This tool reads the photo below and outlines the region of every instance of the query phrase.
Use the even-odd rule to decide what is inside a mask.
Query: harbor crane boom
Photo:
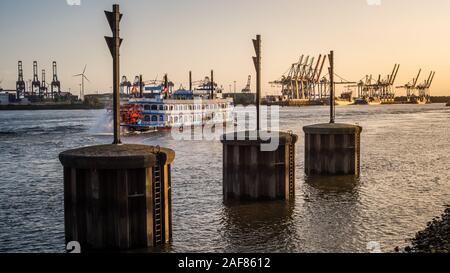
[[[397,77],[398,72],[400,67],[400,64],[397,64],[397,68],[395,72],[396,73],[391,74],[394,76],[392,77],[391,78],[390,85],[393,85]]]
[[[430,87],[433,81],[435,76],[435,72],[432,72],[432,75],[429,82],[427,86],[427,88],[431,88]]]
[[[311,79],[312,77],[313,82],[316,82],[313,80],[315,80],[317,72],[318,71],[322,56],[321,54],[320,54],[317,62],[313,73]]]
[[[414,80],[413,83],[413,87],[412,85],[413,88],[416,87],[418,79],[419,79],[422,69],[420,69],[417,76]]]
[[[319,82],[320,80],[321,75],[323,70],[324,65],[326,61],[327,57],[328,56],[324,55],[320,69],[316,79],[316,82]]]

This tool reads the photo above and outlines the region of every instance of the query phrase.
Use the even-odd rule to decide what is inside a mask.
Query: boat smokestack
[[[164,80],[164,93],[165,91],[164,98],[167,99],[168,99],[169,87],[168,79],[168,75],[166,74],[165,73]]]
[[[210,78],[211,84],[211,90],[210,99],[214,99],[214,72],[215,71],[211,70],[211,80]]]
[[[144,92],[143,87],[144,89],[143,76],[141,75],[139,75],[140,92],[140,98],[141,98],[145,97],[143,95],[143,90]]]
[[[189,90],[192,91],[193,90],[192,81],[192,71],[189,71]]]

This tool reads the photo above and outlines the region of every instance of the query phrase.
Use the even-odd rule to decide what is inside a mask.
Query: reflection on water
[[[367,252],[367,243],[374,241],[380,243],[383,251],[391,251],[424,227],[429,220],[441,213],[445,205],[450,204],[450,145],[450,108],[434,105],[406,105],[337,107],[338,122],[359,123],[363,128],[361,177],[357,179],[346,177],[303,177],[303,126],[327,121],[329,108],[325,107],[283,108],[280,114],[281,130],[291,130],[300,136],[296,151],[296,197],[292,203],[278,202],[224,204],[222,194],[222,144],[218,141],[174,141],[169,133],[142,134],[123,137],[124,143],[137,143],[170,147],[176,151],[172,180],[173,202],[173,244],[167,249],[150,251],[202,252]],[[111,142],[111,136],[101,126],[106,118],[103,111],[18,111],[20,112],[0,112],[0,252],[64,252],[63,171],[57,155],[67,149]]]
[[[310,186],[318,191],[319,191],[326,195],[331,194],[349,193],[353,193],[357,194],[357,188],[360,182],[360,178],[356,176],[352,175],[345,176],[305,176],[305,182]]]
[[[303,219],[304,224],[303,235],[307,241],[315,242],[317,249],[311,249],[312,252],[345,251],[346,247],[354,243],[355,237],[357,234],[354,225],[358,212],[357,204],[359,200],[359,191],[358,193],[359,178],[352,176],[305,176],[304,193],[306,202],[304,206]],[[335,248],[339,245],[339,249]]]
[[[281,248],[285,250],[294,248],[291,236],[293,224],[293,217],[294,204],[287,202],[265,202],[257,204],[251,203],[242,203],[228,204],[223,211],[223,231],[222,235],[226,245],[226,252],[247,252],[256,251],[261,252],[272,251],[277,248]]]

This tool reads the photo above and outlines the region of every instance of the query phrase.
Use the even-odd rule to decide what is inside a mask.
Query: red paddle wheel
[[[138,124],[140,120],[142,120],[143,117],[141,109],[138,105],[126,105],[122,107],[121,111],[121,115],[122,123],[126,125],[133,125]]]

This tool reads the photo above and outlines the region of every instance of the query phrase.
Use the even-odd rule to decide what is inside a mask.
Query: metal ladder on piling
[[[289,148],[289,195],[290,199],[293,199],[295,196],[295,145],[293,145],[291,144]]]
[[[361,138],[359,133],[356,133],[355,136],[355,149],[357,156],[356,154],[355,165],[355,174],[356,172],[358,177],[359,177],[361,172],[360,165],[361,155],[360,157],[360,152]]]
[[[162,197],[163,193],[162,184],[162,180],[161,167],[158,163],[153,169],[154,183],[154,231],[155,241],[156,245],[162,245],[163,239],[163,227],[162,223],[163,219],[163,208]]]

